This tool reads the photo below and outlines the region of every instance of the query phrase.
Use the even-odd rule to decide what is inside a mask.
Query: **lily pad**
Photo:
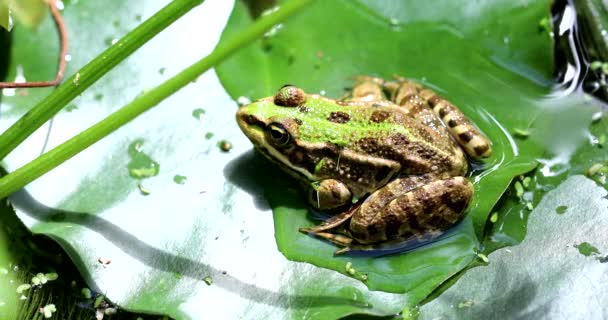
[[[538,20],[547,15],[545,3],[537,2],[526,7],[505,1],[481,4],[478,8],[475,27],[465,21],[470,18],[467,7],[451,8],[449,16],[427,14],[436,10],[436,4],[411,4],[407,2],[324,1],[305,11],[251,48],[242,51],[218,68],[221,81],[235,99],[241,96],[253,99],[271,95],[285,83],[298,85],[308,92],[340,97],[352,83],[351,78],[357,75],[376,75],[387,78],[394,74],[405,75],[427,85],[457,104],[493,141],[494,154],[472,178],[475,184],[476,196],[469,212],[469,218],[446,239],[406,254],[379,258],[334,258],[336,247],[296,232],[296,227],[316,224],[307,215],[306,206],[296,193],[281,192],[285,187],[273,188],[273,184],[264,187],[274,209],[275,229],[279,249],[290,259],[308,262],[346,274],[345,261],[351,261],[356,269],[369,275],[366,284],[371,289],[395,292],[407,292],[424,287],[433,288],[460,270],[475,257],[478,249],[476,236],[481,236],[489,213],[514,177],[530,171],[536,166],[535,158],[544,152],[530,141],[516,141],[510,133],[512,128],[529,126],[528,109],[539,108],[538,101],[548,93],[552,66],[551,39],[536,30]],[[243,4],[236,8],[223,35],[227,38],[253,20]],[[505,9],[513,13],[508,19],[501,17]],[[238,79],[232,75],[241,70]],[[531,36],[535,41],[523,41]]]
[[[529,234],[521,245],[489,255],[490,265],[474,269],[467,273],[452,287],[435,300],[421,308],[421,319],[447,318],[452,319],[484,319],[496,317],[497,312],[506,318],[529,319],[580,318],[599,319],[607,314],[608,294],[600,287],[608,278],[608,267],[595,257],[582,255],[575,246],[582,242],[590,242],[608,254],[608,243],[603,226],[608,225],[608,202],[605,198],[607,191],[581,175],[571,177],[546,195],[531,215],[528,224]],[[572,210],[561,215],[554,212],[557,204],[567,204]],[[587,201],[580,201],[579,194],[585,194]]]

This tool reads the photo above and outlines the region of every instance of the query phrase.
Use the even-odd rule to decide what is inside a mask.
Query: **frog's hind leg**
[[[380,256],[410,251],[425,244],[433,242],[441,236],[445,234],[445,230],[430,230],[423,234],[414,234],[379,243],[369,244],[361,244],[353,243],[340,249],[335,252],[335,256],[349,252],[375,252],[372,256]]]
[[[354,240],[350,237],[345,235],[340,234],[336,234],[328,232],[322,232],[314,233],[310,233],[317,237],[321,238],[340,246],[345,247],[335,252],[335,254],[339,254],[348,251],[353,241]]]
[[[470,121],[457,107],[447,100],[441,97],[431,90],[426,88],[419,84],[399,76],[394,76],[395,81],[389,81],[379,78],[361,76],[356,78],[359,82],[374,83],[389,93],[391,100],[403,108],[412,116],[421,120],[424,124],[438,128],[443,128],[442,121],[449,132],[462,147],[468,155],[476,159],[489,157],[492,152],[489,141]]]
[[[489,157],[492,152],[489,141],[470,121],[459,109],[450,102],[436,94],[434,91],[424,88],[419,93],[422,98],[427,101],[435,114],[441,119],[457,142],[461,145],[468,155],[476,159]]]
[[[344,247],[334,253],[340,254],[352,251],[383,251],[387,254],[401,252],[410,249],[414,246],[433,241],[461,219],[473,194],[473,185],[463,176],[452,177],[428,175],[410,177],[399,179],[388,189],[381,191],[393,193],[392,197],[382,196],[378,197],[377,202],[368,204],[378,209],[374,216],[354,214],[344,235],[335,235],[327,232],[319,236]],[[395,191],[396,186],[402,188]]]
[[[358,206],[356,206],[348,210],[325,221],[321,224],[315,227],[309,228],[300,228],[299,231],[305,233],[310,234],[316,237],[322,238],[340,246],[348,247],[353,242],[352,238],[346,235],[335,233],[325,232],[328,230],[334,229],[342,225],[351,218],[355,211]]]
[[[351,92],[350,97],[345,101],[356,102],[364,102],[379,101],[386,100],[386,97],[383,91],[383,87],[380,78],[365,77],[355,77],[356,83]]]
[[[342,213],[332,217],[328,219],[319,225],[315,227],[307,228],[300,228],[299,231],[304,233],[308,233],[317,234],[321,232],[336,228],[341,225],[349,219],[350,219],[358,207],[359,206],[354,206],[346,211]]]
[[[445,230],[461,219],[473,193],[473,186],[465,177],[457,176],[444,179],[438,179],[400,194],[381,207],[375,215],[356,214],[351,218],[349,228],[351,234],[360,244],[371,245],[393,240],[411,235],[423,235],[432,232]]]
[[[352,217],[361,205],[361,203],[358,203],[342,213],[328,219],[321,224],[315,227],[304,228],[300,228],[299,231],[317,237],[325,239],[335,244],[348,247],[354,240],[348,235],[348,231],[343,227],[338,230],[334,230],[338,233],[326,232],[329,230],[336,229],[341,226],[345,225],[345,222],[352,218]],[[339,232],[345,233],[341,235]]]

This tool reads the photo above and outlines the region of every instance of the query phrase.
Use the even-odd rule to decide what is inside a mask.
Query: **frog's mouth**
[[[311,182],[319,180],[319,178],[304,168],[294,165],[289,161],[287,156],[286,156],[275,148],[266,144],[258,144],[252,140],[255,146],[255,149],[271,162],[280,167],[282,170],[295,179],[301,181],[306,181]]]

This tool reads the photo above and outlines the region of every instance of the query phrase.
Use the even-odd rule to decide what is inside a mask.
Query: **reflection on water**
[[[576,13],[574,5],[571,1],[562,0],[564,1],[556,1],[552,9],[553,15],[553,23],[556,33],[554,39],[556,47],[555,54],[556,66],[555,70],[557,83],[553,91],[548,97],[555,98],[563,97],[574,92],[580,87],[581,79],[585,76],[586,66],[582,59],[582,45],[580,39]]]

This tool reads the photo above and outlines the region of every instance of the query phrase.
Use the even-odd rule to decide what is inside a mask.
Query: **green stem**
[[[200,4],[205,0],[175,0],[170,3],[95,58],[63,83],[47,97],[35,106],[4,132],[0,137],[0,160],[4,158],[22,142],[57,113],[72,100],[132,53],[183,15]]]
[[[119,110],[113,113],[103,120],[20,168],[0,179],[0,199],[4,198],[59,165],[106,136],[157,104],[194,80],[200,75],[228,57],[239,49],[251,43],[273,27],[299,11],[314,0],[291,0],[275,12],[259,19],[246,30],[217,47],[212,53],[185,69],[175,76],[156,87],[139,96]]]

